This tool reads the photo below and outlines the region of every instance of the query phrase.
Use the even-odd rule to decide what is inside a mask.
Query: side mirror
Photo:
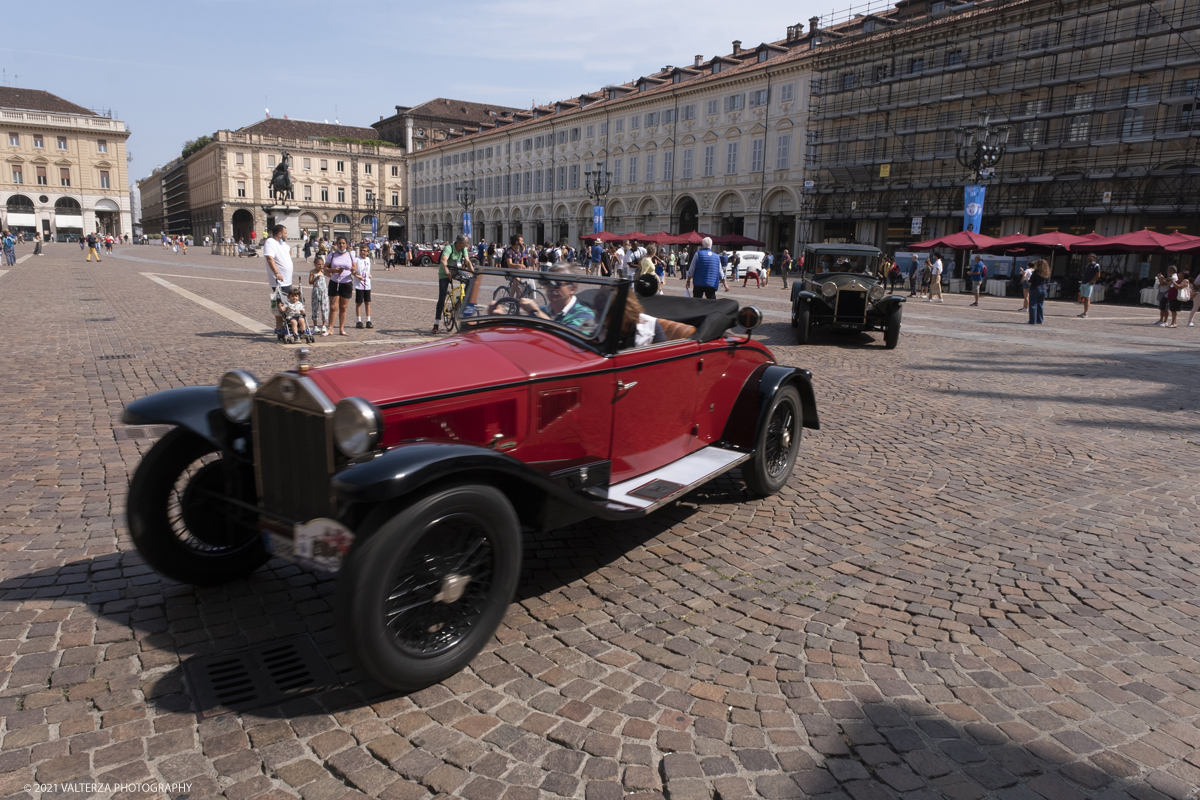
[[[759,326],[763,319],[763,314],[756,306],[750,305],[740,309],[737,315],[736,320],[737,324],[748,331],[751,331]]]
[[[636,278],[634,282],[634,289],[637,295],[641,297],[652,297],[658,294],[660,285],[657,275],[651,273],[647,273]]]

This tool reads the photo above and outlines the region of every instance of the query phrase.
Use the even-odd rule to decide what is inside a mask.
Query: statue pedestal
[[[277,224],[285,224],[286,230],[285,241],[299,240],[300,235],[299,214],[300,206],[272,205],[263,207],[266,213],[267,223],[266,235],[270,237],[272,228]]]

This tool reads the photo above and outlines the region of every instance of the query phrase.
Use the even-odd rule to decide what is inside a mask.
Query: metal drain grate
[[[96,357],[96,360],[111,360],[130,359],[134,359],[138,357],[134,355],[104,355]]]
[[[192,658],[184,662],[183,669],[195,703],[202,718],[272,705],[310,693],[340,685],[335,673],[308,636],[303,635],[242,650],[205,657]]]

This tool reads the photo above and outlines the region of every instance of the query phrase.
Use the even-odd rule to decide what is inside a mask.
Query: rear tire
[[[801,439],[802,409],[799,394],[793,386],[784,386],[776,392],[765,412],[756,436],[754,453],[742,468],[743,479],[751,493],[760,496],[767,496],[777,492],[785,485],[793,470]]]
[[[491,486],[463,485],[436,490],[402,509],[354,546],[338,577],[338,626],[347,650],[373,680],[398,691],[415,691],[448,678],[467,666],[495,633],[508,609],[520,578],[523,542],[517,514],[503,493]]]
[[[233,494],[235,499],[255,505],[254,475],[250,467],[238,464],[227,467],[217,455],[219,448],[207,439],[185,428],[176,427],[153,446],[135,470],[127,498],[127,518],[132,539],[140,555],[158,572],[177,581],[202,586],[218,585],[245,577],[266,562],[270,556],[256,527],[257,515],[233,506],[222,506],[219,496]]]
[[[796,335],[797,343],[802,345],[808,343],[811,333],[811,307],[807,301],[799,300],[793,314],[793,324],[796,329]]]
[[[884,342],[886,349],[894,349],[898,344],[901,326],[902,308],[901,304],[896,304],[889,314],[885,328],[884,335]]]
[[[427,255],[420,258],[419,263],[422,266],[428,266],[432,264],[432,260],[430,256]]]

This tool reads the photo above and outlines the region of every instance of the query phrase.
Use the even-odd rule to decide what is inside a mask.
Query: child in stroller
[[[298,342],[302,339],[311,344],[314,340],[314,332],[308,328],[300,287],[292,286],[288,294],[287,302],[281,304],[281,308],[285,321],[285,330],[284,341],[289,344]]]

